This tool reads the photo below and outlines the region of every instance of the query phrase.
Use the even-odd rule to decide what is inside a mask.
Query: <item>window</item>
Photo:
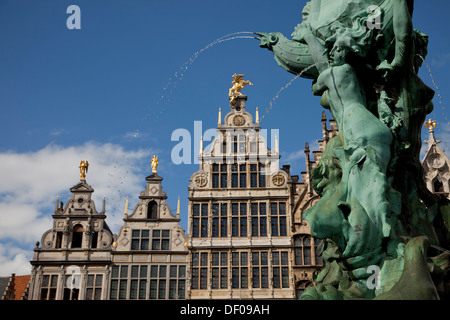
[[[166,281],[167,273],[167,265],[152,265],[150,275],[150,299],[166,299],[166,289],[167,279]]]
[[[157,219],[157,217],[158,205],[156,201],[152,201],[148,203],[147,219]]]
[[[252,224],[251,228],[252,236],[267,236],[267,225],[266,208],[266,204],[265,202],[261,202],[259,203],[251,203],[251,224]]]
[[[238,152],[241,154],[245,154],[246,152],[246,136],[244,135],[239,135],[238,142]]]
[[[231,167],[231,172],[232,170],[231,177],[231,187],[233,188],[237,188],[239,186],[238,181],[238,166],[237,164],[233,164]]]
[[[134,279],[132,277],[130,285],[130,299],[144,299],[146,298],[146,294],[147,278],[141,279],[140,278]],[[145,267],[146,268],[148,267],[146,266],[142,266],[141,268]]]
[[[272,262],[273,284],[274,288],[289,288],[289,278],[288,255],[288,251],[273,251],[272,254]]]
[[[201,204],[193,204],[192,209],[193,220],[192,231],[192,237],[208,237],[208,203],[205,203]]]
[[[252,270],[253,284],[253,288],[268,288],[269,283],[268,276],[268,252],[264,251],[259,252],[252,252]]]
[[[227,237],[227,203],[220,203],[222,204],[215,203],[212,207],[212,237]]]
[[[219,220],[220,222],[219,217],[220,212],[219,209],[219,204],[216,203],[212,205],[212,237],[219,237],[219,227],[220,225]]]
[[[117,299],[126,299],[127,297],[128,274],[128,265],[123,265],[119,266],[115,264],[112,268],[111,276],[111,280],[110,299],[114,300]]]
[[[183,299],[185,298],[186,274],[186,266],[182,265],[175,266],[169,267],[171,268],[169,294],[169,299]]]
[[[192,236],[195,237],[199,237],[199,221],[200,221],[199,217],[199,213],[200,205],[198,204],[193,204],[192,210],[193,214],[193,221]]]
[[[74,226],[72,236],[72,248],[80,248],[82,247],[83,233],[83,226],[79,224],[78,224]]]
[[[192,284],[191,282],[192,289],[207,289],[207,278],[208,252],[203,252],[201,253],[193,253],[192,256]]]
[[[231,167],[231,172],[232,170],[231,177],[231,187],[234,188],[245,188],[247,184],[247,181],[246,164],[233,164]]]
[[[228,267],[227,269],[228,261],[228,252],[212,252],[212,289],[226,289],[228,286]]]
[[[294,242],[295,264],[298,265],[310,265],[312,264],[311,257],[311,236],[307,235],[299,235],[294,238]]]
[[[227,174],[228,176],[227,168],[227,164],[212,164],[212,188],[227,188],[227,180],[228,182]]]
[[[170,242],[170,230],[153,230],[152,235],[152,250],[170,250],[169,246]]]
[[[286,215],[286,204],[283,202],[274,202],[270,204],[271,212],[271,225],[272,236],[286,236],[287,234]]]
[[[233,145],[232,143],[233,151],[234,153],[245,154],[246,150],[246,136],[242,134],[241,135],[233,136]]]
[[[250,185],[252,188],[261,187],[265,187],[266,185],[266,180],[265,182],[266,176],[266,172],[265,165],[260,163],[258,164],[250,164]]]
[[[42,280],[41,287],[40,300],[55,300],[56,298],[58,279],[58,275],[43,275]]]
[[[212,188],[219,188],[219,165],[217,164],[213,164],[212,167]]]
[[[99,274],[89,274],[87,279],[86,294],[86,300],[99,300],[101,299],[102,287],[103,275]]]
[[[93,249],[97,248],[98,240],[98,232],[94,232],[92,233],[91,244],[91,248]]]
[[[223,188],[227,188],[227,165],[225,164],[221,164],[220,167],[221,172],[220,175],[220,187]]]
[[[64,282],[63,300],[78,300],[79,298],[80,277],[81,277],[79,273],[75,273],[75,270],[72,270],[73,274],[66,274],[64,277],[65,281]]]
[[[259,187],[264,187],[266,186],[265,179],[265,166],[263,164],[259,164],[258,166],[259,172]]]
[[[258,179],[257,181],[258,176],[257,169],[257,165],[255,164],[251,164],[250,167],[250,184],[252,188],[257,187],[258,185]]]
[[[239,184],[240,188],[245,188],[247,184],[246,182],[247,178],[246,168],[246,164],[240,164],[239,167]]]
[[[62,240],[63,234],[62,232],[58,232],[57,231],[56,236],[55,248],[61,248],[62,244]]]
[[[208,205],[207,203],[203,203],[202,205],[201,203],[201,237],[208,237]]]
[[[232,203],[232,236],[239,237],[237,236],[243,237],[247,236],[247,204],[246,202],[244,203]]]
[[[248,252],[232,252],[232,288],[248,288]]]
[[[149,230],[132,230],[131,245],[131,250],[149,250]]]
[[[150,265],[150,282],[149,299],[185,299],[186,272],[186,265]]]
[[[206,203],[198,204],[200,203],[194,203],[192,206],[192,217],[193,215],[192,224],[193,222],[192,229],[192,237],[207,237],[208,235],[208,204]]]

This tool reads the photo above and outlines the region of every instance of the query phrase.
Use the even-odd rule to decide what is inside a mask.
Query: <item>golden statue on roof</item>
[[[80,168],[80,176],[81,180],[85,180],[86,176],[86,174],[88,171],[89,164],[88,161],[83,161],[83,159],[80,163],[79,170]]]
[[[151,160],[152,172],[153,173],[157,173],[158,160],[158,156],[154,155],[153,156]]]
[[[254,85],[248,80],[243,80],[244,74],[235,74],[231,77],[233,77],[232,85],[233,85],[229,90],[230,105],[233,105],[236,98],[237,97],[242,95],[241,90],[247,85]]]
[[[436,127],[436,123],[437,125],[436,121],[432,121],[430,118],[428,122],[427,120],[425,123],[425,128],[428,128],[429,126],[429,132],[432,132],[434,127],[435,129]]]

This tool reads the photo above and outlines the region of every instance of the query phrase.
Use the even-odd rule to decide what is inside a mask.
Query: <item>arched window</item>
[[[72,248],[80,248],[82,247],[83,233],[83,226],[79,224],[78,224],[74,226],[72,236]]]
[[[301,234],[294,237],[294,242],[295,264],[298,265],[319,265],[323,264],[323,260],[321,255],[319,253],[318,247],[321,241],[317,239],[313,239],[310,235],[306,234]],[[315,261],[313,259],[312,251],[314,251]]]
[[[147,219],[157,219],[157,210],[158,206],[157,202],[153,200],[148,204]]]
[[[294,238],[295,265],[310,265],[312,264],[311,259],[311,237],[308,235],[299,235]]]
[[[297,281],[296,288],[296,299],[300,299],[301,296],[308,287],[313,285],[313,282],[312,282],[308,280],[302,280],[298,282]]]

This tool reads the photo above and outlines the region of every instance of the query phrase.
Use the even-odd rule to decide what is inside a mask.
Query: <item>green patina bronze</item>
[[[427,53],[428,37],[412,27],[413,0],[311,0],[303,10],[303,21],[295,29],[290,40],[279,33],[257,33],[261,40],[260,46],[272,50],[278,64],[291,73],[313,80],[312,94],[321,96],[321,105],[330,110],[338,125],[339,134],[328,143],[318,165],[312,172],[314,189],[322,197],[315,205],[304,213],[304,218],[310,223],[312,236],[323,240],[324,267],[316,276],[314,286],[307,289],[301,299],[439,299],[446,293],[438,291],[443,280],[448,282],[450,235],[449,230],[450,210],[449,201],[428,191],[423,180],[423,170],[419,160],[421,141],[421,129],[427,114],[433,110],[432,99],[435,93],[421,81],[417,74]],[[379,275],[375,280],[374,271]]]

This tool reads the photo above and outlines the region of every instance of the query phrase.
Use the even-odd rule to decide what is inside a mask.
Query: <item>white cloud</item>
[[[17,275],[23,275],[30,274],[31,270],[31,266],[29,262],[33,255],[32,251],[28,251],[18,248],[14,246],[9,243],[6,245],[0,243],[0,276],[8,276],[14,273]]]
[[[68,133],[66,129],[62,128],[58,129],[54,129],[50,131],[50,135],[53,136],[58,136]]]
[[[107,222],[113,232],[117,232],[122,222],[125,199],[128,194],[131,198],[144,189],[143,176],[150,171],[150,150],[127,151],[121,145],[109,144],[99,144],[92,142],[88,142],[79,146],[64,147],[56,145],[50,145],[38,151],[25,153],[9,152],[0,153],[0,214],[0,276],[9,275],[14,266],[22,270],[24,261],[29,266],[28,259],[32,256],[26,256],[26,252],[6,250],[5,242],[9,243],[8,247],[21,248],[33,248],[36,241],[40,241],[42,234],[52,227],[52,216],[55,206],[56,196],[60,194],[60,201],[66,202],[70,197],[70,188],[79,182],[79,171],[78,167],[81,160],[89,160],[89,169],[86,180],[95,190],[93,196],[97,210],[101,212],[103,196],[106,196],[106,208]],[[142,172],[143,162],[149,163],[143,167],[146,172]]]
[[[288,163],[292,163],[297,161],[301,159],[305,159],[305,151],[303,147],[302,149],[288,153],[286,155],[284,158],[284,162]],[[319,149],[319,144],[317,140],[313,140],[313,142],[309,143],[309,149],[311,153],[310,156],[311,161],[312,159],[312,151],[318,151]]]

